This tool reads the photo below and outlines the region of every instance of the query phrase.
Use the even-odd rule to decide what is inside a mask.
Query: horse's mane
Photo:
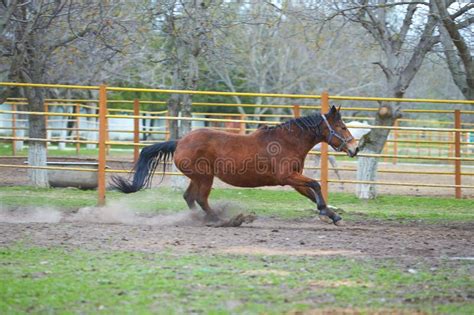
[[[313,130],[318,129],[319,133],[319,125],[323,119],[321,114],[316,113],[311,115],[310,115],[292,119],[277,125],[273,126],[263,126],[259,128],[267,131],[272,131],[280,129],[290,129],[294,124],[298,127],[303,130]]]

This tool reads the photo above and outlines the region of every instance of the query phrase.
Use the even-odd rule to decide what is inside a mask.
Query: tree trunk
[[[175,82],[178,89],[191,90],[195,90],[197,87],[198,72],[199,70],[196,56],[187,51],[186,47],[181,47],[178,51],[179,59],[185,61],[187,71],[183,71],[181,62],[176,65]],[[168,101],[168,105],[169,115],[172,117],[178,117],[180,113],[182,117],[192,117],[192,104],[191,95],[185,94],[172,94]],[[170,139],[179,139],[191,131],[192,124],[192,120],[183,120],[179,121],[175,120],[170,120],[169,126],[170,130]],[[182,176],[173,176],[171,183],[172,189],[176,191],[183,191],[188,185],[188,181],[186,177]],[[180,172],[173,163],[173,172]]]
[[[172,94],[168,100],[167,103],[169,117],[178,117],[179,113],[180,103],[180,95],[178,94]],[[168,123],[169,129],[169,139],[171,140],[175,140],[179,138],[180,137],[178,120],[169,120],[169,125]]]
[[[376,181],[377,174],[378,160],[372,157],[358,157],[357,176],[357,180],[366,181]],[[370,184],[365,184],[361,183],[356,185],[356,194],[359,199],[373,199],[377,196],[376,185]],[[376,153],[367,150],[363,153]]]
[[[173,88],[180,90],[196,90],[199,73],[198,58],[201,55],[202,45],[201,41],[204,37],[207,31],[204,27],[208,18],[205,17],[207,6],[206,2],[186,1],[181,4],[187,17],[184,19],[179,19],[175,14],[168,15],[165,30],[170,41],[170,54],[173,60],[172,66],[173,74],[172,80]],[[169,114],[172,118],[180,116],[188,118],[192,117],[192,106],[191,95],[181,94],[176,95],[171,95],[167,102]],[[176,140],[182,137],[191,131],[192,124],[192,120],[170,120],[169,125],[170,139]],[[186,178],[182,176],[174,176],[172,180],[172,188],[182,190],[186,187]],[[174,165],[172,170],[177,171]]]
[[[174,117],[178,117],[179,113],[180,105],[183,95],[177,94],[172,94],[168,100],[168,108],[169,116]],[[177,191],[181,192],[185,190],[187,186],[188,182],[186,176],[171,176],[171,186],[173,191]],[[169,120],[169,140],[176,140],[181,137],[179,125],[180,125],[178,120]],[[171,169],[172,172],[179,172],[175,164],[173,162]]]
[[[189,95],[182,95],[182,107],[181,116],[183,117],[187,117],[191,118],[192,116],[192,103],[191,96]],[[190,120],[181,120],[180,131],[180,137],[182,137],[188,133],[192,130],[192,121]]]
[[[30,166],[46,166],[47,154],[46,142],[30,140],[29,145],[28,161]],[[29,115],[28,119],[29,123],[29,138],[38,139],[46,139],[47,136],[45,120],[45,116],[39,115]],[[28,102],[28,110],[34,112],[44,112],[44,97],[45,93],[43,88],[26,88],[26,94]],[[41,169],[30,169],[29,173],[31,184],[37,187],[49,187],[48,181],[47,170]]]
[[[186,77],[185,79],[186,85],[186,89],[191,90],[197,90],[197,83],[199,75],[199,69],[197,57],[199,53],[191,51],[186,55],[187,63],[187,70],[185,73]],[[192,117],[192,95],[186,94],[182,96],[182,117]],[[192,129],[192,120],[181,120],[181,137],[189,133]],[[193,39],[196,41],[198,39]]]
[[[373,129],[359,141],[359,146],[362,154],[380,154],[383,150],[386,141],[390,132],[388,129]],[[374,157],[364,157],[362,156],[358,158],[357,176],[357,180],[362,181],[376,181],[377,177],[378,158]],[[383,104],[380,107],[376,115],[375,124],[377,126],[393,126],[396,119],[400,117],[399,109],[394,107],[389,104]],[[356,184],[356,194],[359,199],[374,199],[377,195],[376,185],[369,183]]]
[[[179,39],[176,39],[176,50],[177,58],[174,65],[173,82],[173,87],[180,90],[196,90],[199,73],[198,59],[197,61],[198,52],[193,52],[189,44]],[[180,112],[182,117],[192,117],[192,96],[188,94],[172,94],[167,103],[170,117],[178,117]],[[182,137],[192,130],[192,120],[181,120],[179,123],[175,120],[170,120],[169,126],[170,130],[170,139],[178,139]]]

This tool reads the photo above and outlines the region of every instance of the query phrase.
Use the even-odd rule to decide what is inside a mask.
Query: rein
[[[342,137],[340,134],[339,134],[332,128],[327,120],[326,116],[323,114],[321,115],[325,123],[328,128],[329,132],[329,137],[328,135],[327,143],[331,145],[336,151],[336,152],[340,152],[344,146],[347,146],[347,143],[354,139],[352,138],[354,137],[350,136],[347,138]],[[331,141],[333,137],[335,137],[342,141],[341,142],[340,146],[336,148],[331,143]]]

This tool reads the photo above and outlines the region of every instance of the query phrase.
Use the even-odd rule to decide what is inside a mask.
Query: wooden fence
[[[106,193],[106,173],[125,171],[106,168],[108,151],[109,146],[133,146],[133,157],[136,162],[139,152],[139,148],[148,144],[140,140],[140,134],[145,133],[161,134],[167,139],[168,131],[140,131],[140,119],[177,120],[189,120],[210,123],[224,123],[228,126],[221,128],[245,134],[256,129],[246,127],[258,124],[278,124],[279,120],[261,120],[265,119],[281,119],[300,116],[303,110],[319,109],[323,112],[329,111],[329,101],[371,102],[380,101],[415,103],[455,104],[459,106],[474,105],[474,101],[458,100],[408,99],[364,97],[330,96],[326,91],[319,95],[308,95],[253,93],[242,93],[203,91],[191,91],[113,87],[101,86],[42,85],[0,82],[0,86],[12,86],[98,90],[98,100],[68,100],[62,99],[46,100],[44,112],[31,112],[20,110],[25,103],[24,99],[10,99],[5,103],[11,106],[10,110],[0,109],[0,113],[11,115],[11,136],[1,136],[0,140],[12,142],[12,155],[16,155],[15,142],[31,140],[49,142],[55,141],[74,144],[79,155],[81,144],[98,144],[98,169],[66,168],[61,169],[80,171],[98,171],[98,204],[104,204]],[[446,161],[454,164],[454,171],[409,172],[410,174],[453,175],[453,184],[414,183],[378,181],[368,182],[353,180],[339,180],[329,178],[328,156],[341,154],[328,151],[328,145],[324,143],[320,152],[310,152],[321,155],[321,166],[313,169],[320,169],[320,180],[324,196],[328,197],[329,182],[340,182],[357,184],[374,183],[378,185],[411,186],[441,188],[453,188],[455,197],[462,198],[462,189],[473,189],[474,185],[462,185],[462,177],[474,177],[474,172],[462,171],[462,163],[473,164],[474,160],[470,152],[472,144],[466,136],[474,131],[471,124],[462,122],[461,115],[473,115],[474,111],[462,109],[405,109],[405,113],[422,113],[452,115],[452,121],[420,120],[401,119],[393,126],[370,126],[370,128],[380,128],[392,130],[393,137],[387,141],[386,148],[382,154],[359,154],[365,156],[372,156],[396,163],[401,160],[413,160]],[[194,102],[192,106],[250,107],[264,107],[290,112],[285,114],[195,113],[195,117],[170,117],[166,111],[153,112],[141,110],[141,104],[155,104],[164,105],[165,101],[117,100],[108,100],[108,93],[127,91],[147,93],[208,95],[252,97],[263,97],[285,99],[292,99],[291,103],[296,103],[298,99],[316,100],[321,103],[317,105],[234,104],[230,103]],[[52,116],[66,116],[74,119],[74,126],[66,129],[74,133],[73,139],[33,139],[18,136],[17,131],[27,127],[18,127],[18,115],[43,115],[47,121]],[[110,118],[133,119],[133,130],[113,130],[113,132],[133,132],[133,141],[110,141],[108,122]],[[448,156],[419,155],[400,154],[401,147],[412,145],[434,147],[448,146]],[[98,124],[97,128],[80,128],[79,117],[89,117],[97,120]],[[411,122],[436,123],[450,127],[411,127],[398,125]],[[80,139],[79,131],[98,131],[98,140]],[[60,113],[49,110],[53,106],[72,106],[76,112]],[[112,102],[133,104],[133,110],[108,108]],[[368,113],[376,111],[376,107],[359,107],[349,106],[347,110]],[[53,167],[0,164],[0,167],[11,167],[49,169],[57,169]],[[403,170],[388,170],[380,169],[381,173],[403,174]],[[92,114],[81,114],[81,108],[88,108],[97,112]],[[337,170],[351,172],[355,172],[356,168],[344,167]],[[357,118],[371,121],[372,117],[367,115]],[[168,172],[169,176],[181,174]],[[144,114],[154,113],[153,118]],[[58,130],[62,128],[49,128],[49,130]],[[411,139],[403,136],[410,135]],[[93,106],[87,103],[98,104]]]

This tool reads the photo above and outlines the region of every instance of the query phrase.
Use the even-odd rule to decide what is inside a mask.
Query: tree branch
[[[13,0],[10,4],[3,3],[3,5],[5,8],[4,15],[2,19],[1,21],[0,19],[0,35],[1,37],[4,33],[9,20],[10,20],[13,15],[15,8],[16,8],[17,0]]]
[[[456,12],[451,15],[450,16],[451,19],[454,20],[459,17],[463,15],[465,13],[474,8],[474,3],[470,3],[464,6],[465,7],[460,8],[460,10]]]
[[[430,11],[428,15],[428,19],[418,42],[408,63],[402,72],[402,78],[404,82],[402,84],[404,89],[406,88],[414,77],[414,76],[421,66],[425,56],[439,40],[439,36],[433,36],[434,30],[437,24],[437,21],[432,13],[432,7],[430,7]]]
[[[331,20],[332,19],[339,15],[345,15],[345,12],[355,11],[356,10],[369,9],[390,8],[403,5],[424,5],[429,6],[429,2],[423,1],[402,1],[393,3],[375,4],[369,4],[368,1],[364,1],[364,3],[359,3],[358,5],[350,7],[344,9],[340,9],[338,8],[337,12],[327,18],[327,20]]]
[[[50,46],[50,50],[53,51],[58,48],[61,47],[65,46],[77,39],[84,37],[87,33],[91,31],[92,29],[88,27],[86,27],[81,31],[77,33],[75,32],[73,32],[73,34],[67,38],[62,40],[55,43]]]
[[[474,23],[474,16],[469,18],[468,18],[462,21],[457,23],[456,26],[456,27],[458,30],[466,28],[470,26]]]
[[[413,21],[413,17],[417,9],[418,5],[413,3],[408,5],[407,12],[404,18],[402,26],[400,30],[399,37],[394,42],[394,50],[395,52],[399,52],[406,38],[406,36],[411,26]]]
[[[468,76],[472,75],[472,71],[467,71],[469,69],[473,69],[472,59],[471,54],[469,47],[460,33],[456,24],[451,18],[448,13],[447,9],[440,0],[435,0],[443,25],[447,31],[453,43],[457,49],[460,57],[464,65]],[[474,79],[471,76],[471,80]]]

